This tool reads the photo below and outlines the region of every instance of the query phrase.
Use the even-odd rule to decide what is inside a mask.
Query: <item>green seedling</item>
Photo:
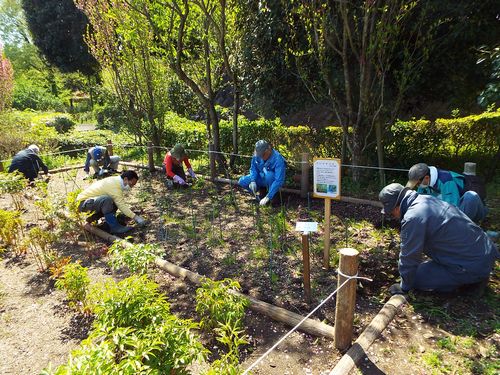
[[[52,249],[52,245],[56,240],[56,235],[50,231],[44,230],[39,227],[33,227],[28,233],[28,238],[31,252],[35,259],[39,267],[39,270],[43,272],[49,268],[58,258],[57,253]]]
[[[70,263],[63,267],[63,272],[55,284],[58,289],[64,290],[70,303],[70,306],[74,307],[78,306],[82,307],[85,306],[86,297],[88,292],[88,288],[90,284],[90,280],[87,268],[83,267],[78,263]]]
[[[27,181],[24,177],[20,172],[17,171],[13,173],[0,173],[0,194],[10,194],[16,210],[22,210],[24,207],[24,199],[22,193],[24,189],[27,185]]]
[[[15,254],[19,255],[25,252],[26,248],[25,244],[22,240],[23,236],[23,222],[20,217],[21,213],[18,211],[10,211],[0,210],[0,249],[6,249],[10,248],[14,250]]]
[[[127,241],[115,241],[113,245],[109,248],[110,264],[113,269],[116,270],[122,267],[126,267],[133,273],[146,274],[157,257],[163,253],[163,250],[158,245],[152,244],[137,244],[129,245]]]

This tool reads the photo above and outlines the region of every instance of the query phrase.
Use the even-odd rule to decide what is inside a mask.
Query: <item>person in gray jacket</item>
[[[391,286],[390,290],[391,294],[401,294],[413,289],[428,291],[451,292],[462,286],[477,283],[486,285],[495,262],[500,256],[497,248],[480,227],[473,222],[461,211],[455,206],[429,195],[421,195],[397,183],[393,183],[383,188],[379,194],[379,199],[383,204],[382,213],[390,215],[401,221],[401,244],[398,267],[402,283]],[[423,260],[424,254],[429,259]]]

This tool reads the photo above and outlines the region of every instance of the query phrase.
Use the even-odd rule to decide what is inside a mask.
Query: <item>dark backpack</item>
[[[467,175],[463,174],[464,180],[464,186],[463,191],[461,195],[467,191],[473,191],[477,193],[483,201],[486,199],[486,186],[483,177],[474,175]]]

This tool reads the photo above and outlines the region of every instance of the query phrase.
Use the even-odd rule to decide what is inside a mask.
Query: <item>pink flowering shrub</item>
[[[11,64],[9,60],[4,56],[3,51],[0,44],[0,112],[10,107],[12,101],[12,97],[14,81],[13,69]]]

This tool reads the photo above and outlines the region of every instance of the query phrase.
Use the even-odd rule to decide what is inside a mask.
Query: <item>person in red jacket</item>
[[[181,144],[176,144],[166,155],[163,163],[167,177],[172,180],[176,183],[180,185],[186,185],[186,175],[183,168],[182,163],[184,163],[187,169],[189,174],[193,179],[197,177],[193,170],[190,163],[184,148]]]

